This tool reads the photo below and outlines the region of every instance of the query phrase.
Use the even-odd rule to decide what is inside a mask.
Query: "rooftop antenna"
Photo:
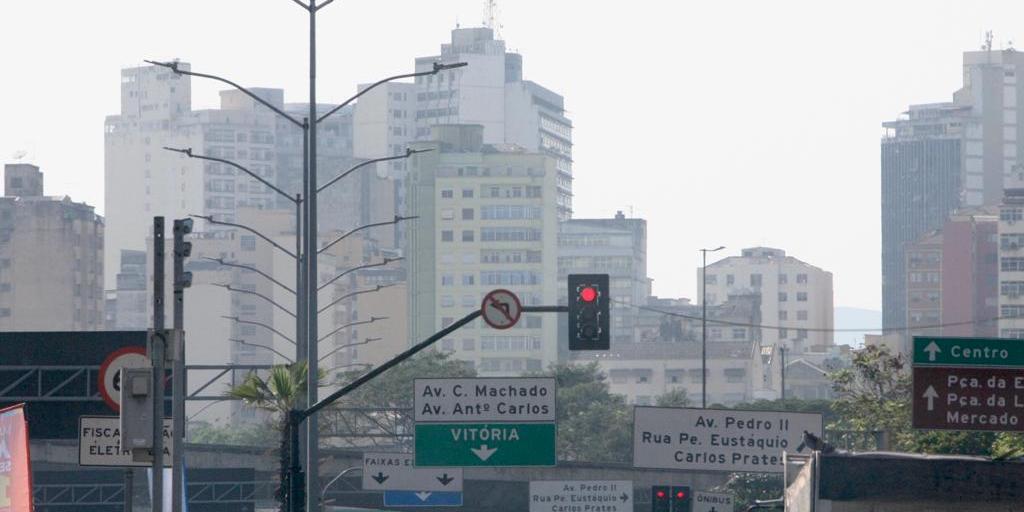
[[[13,153],[12,158],[16,161],[20,161],[28,154],[27,150],[20,149],[22,150],[18,150]]]
[[[484,26],[493,30],[496,41],[501,39],[501,35],[500,31],[503,26],[497,19],[499,15],[498,8],[496,0],[485,0],[484,7]]]
[[[985,42],[982,47],[982,50],[988,51],[992,51],[992,46],[994,35],[992,30],[988,30],[985,34]]]

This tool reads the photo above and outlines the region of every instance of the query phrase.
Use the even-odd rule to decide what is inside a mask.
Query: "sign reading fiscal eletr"
[[[459,378],[455,379],[416,379],[414,384],[415,452],[415,466],[555,466],[555,382],[553,378]]]

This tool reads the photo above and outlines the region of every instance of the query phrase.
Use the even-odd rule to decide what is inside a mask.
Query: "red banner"
[[[0,512],[29,512],[33,511],[28,429],[22,404],[0,410]]]

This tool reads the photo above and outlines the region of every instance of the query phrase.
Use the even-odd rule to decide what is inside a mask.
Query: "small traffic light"
[[[669,497],[670,491],[670,487],[666,486],[652,486],[651,499],[651,512],[671,512],[671,501]]]
[[[193,221],[190,217],[183,219],[175,219],[173,225],[173,245],[174,267],[174,289],[178,291],[188,288],[192,285],[192,274],[183,270],[185,258],[189,258],[192,253],[192,243],[183,239],[185,235],[192,233],[193,225]]]
[[[672,504],[671,508],[671,512],[691,512],[692,508],[692,497],[690,487],[686,486],[673,486],[671,489],[671,500]]]
[[[609,276],[605,274],[569,274],[568,279],[568,300],[569,350],[606,350],[610,349],[609,308],[610,304],[609,289]]]

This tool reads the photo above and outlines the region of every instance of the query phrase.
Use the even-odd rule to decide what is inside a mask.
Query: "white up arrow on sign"
[[[926,346],[923,350],[929,354],[929,361],[935,361],[936,357],[936,354],[941,352],[941,350],[937,344],[933,341]],[[931,410],[931,408],[928,409]]]
[[[934,399],[940,397],[936,391],[933,386],[929,385],[922,396],[928,400],[927,409],[928,411],[932,411],[934,408]]]

